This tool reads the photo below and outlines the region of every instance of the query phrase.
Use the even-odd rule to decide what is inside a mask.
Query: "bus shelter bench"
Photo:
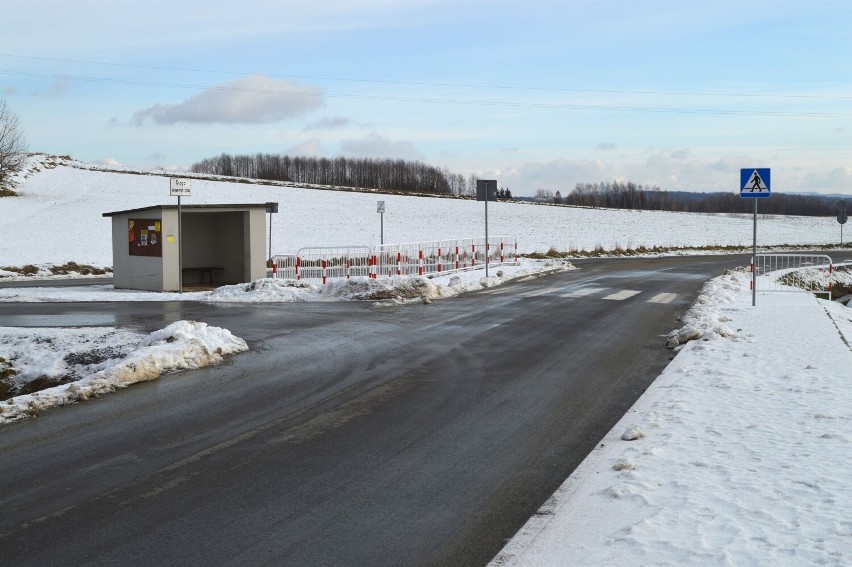
[[[205,275],[209,279],[209,283],[213,283],[213,271],[225,270],[223,267],[207,266],[200,266],[198,267],[186,267],[182,269],[182,273],[185,275],[188,273],[199,272],[201,276],[201,284],[205,283]]]

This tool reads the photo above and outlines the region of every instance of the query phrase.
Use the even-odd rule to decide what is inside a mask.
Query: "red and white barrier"
[[[371,278],[414,275],[427,276],[480,268],[486,265],[518,265],[518,247],[516,239],[509,237],[491,237],[488,242],[481,238],[382,245],[375,248],[359,247],[303,248],[294,255],[278,255],[273,258],[273,277],[284,279],[311,280],[324,283],[333,278],[367,277]],[[514,248],[514,261],[507,261],[505,253],[507,242]]]

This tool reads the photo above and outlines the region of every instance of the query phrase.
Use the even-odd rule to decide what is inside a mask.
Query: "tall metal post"
[[[485,212],[485,274],[487,279],[489,276],[489,245],[488,218],[488,205],[489,197],[488,184],[486,181]]]
[[[756,249],[757,227],[757,199],[753,199],[754,203],[753,234],[753,245],[752,268],[752,306],[756,306],[756,273],[757,269],[756,260]]]
[[[181,197],[182,196],[178,195],[178,238],[179,260],[179,293],[182,294],[183,288],[182,265],[182,214]]]
[[[477,200],[485,200],[485,271],[486,278],[489,277],[489,245],[488,216],[489,186],[495,187],[494,194],[496,198],[496,180],[477,180],[476,191],[477,189]]]
[[[377,211],[380,215],[380,245],[384,244],[383,216],[385,211],[385,201],[377,201]]]

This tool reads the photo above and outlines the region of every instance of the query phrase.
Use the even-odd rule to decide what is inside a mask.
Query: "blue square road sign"
[[[740,179],[740,196],[744,198],[766,198],[770,197],[771,191],[771,181],[770,168],[746,168],[741,170]]]

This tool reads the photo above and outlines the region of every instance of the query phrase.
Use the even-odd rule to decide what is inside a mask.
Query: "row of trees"
[[[216,157],[202,160],[192,165],[190,170],[196,173],[279,181],[358,188],[366,188],[414,193],[454,195],[475,195],[476,176],[467,177],[417,161],[385,159],[357,158],[293,157],[285,155],[259,153],[254,155],[232,155],[223,153]]]
[[[658,210],[663,209],[664,193],[658,186],[646,186],[629,182],[614,181],[599,183],[577,183],[573,191],[560,200],[563,204],[598,207],[630,209],[653,209]]]
[[[646,186],[629,182],[614,181],[597,183],[578,183],[570,193],[563,197],[559,191],[554,193],[548,190],[540,189],[536,192],[535,200],[570,205],[607,208],[712,213],[747,213],[753,211],[753,204],[750,199],[744,199],[735,193],[698,193],[662,191],[658,186]],[[770,199],[763,199],[760,205],[760,213],[771,214],[813,216],[831,216],[837,213],[837,199],[814,196],[774,193]]]

